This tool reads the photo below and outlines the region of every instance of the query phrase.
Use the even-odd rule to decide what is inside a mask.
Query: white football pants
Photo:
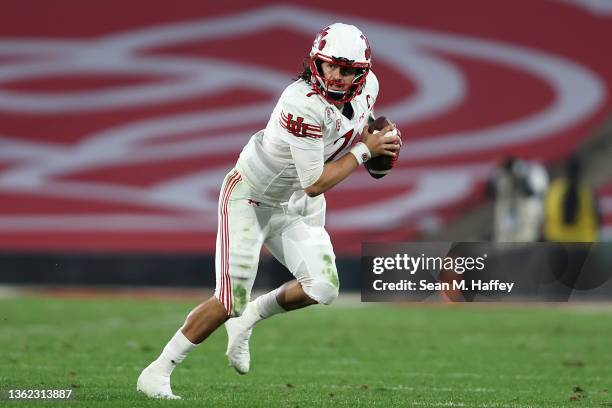
[[[216,281],[215,296],[222,302],[231,317],[240,316],[250,299],[250,294],[256,276],[262,244],[295,276],[307,295],[319,303],[329,304],[337,297],[339,285],[333,249],[329,236],[323,225],[324,211],[316,222],[285,204],[264,202],[257,198],[238,172],[234,169],[225,177],[220,194],[218,214],[218,229],[216,245]],[[301,200],[305,203],[308,199],[305,195]]]

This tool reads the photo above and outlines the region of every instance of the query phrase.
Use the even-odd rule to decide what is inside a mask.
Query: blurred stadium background
[[[486,185],[499,162],[511,156],[545,166],[552,178],[570,155],[581,157],[587,181],[596,191],[602,215],[600,239],[612,239],[612,98],[612,59],[607,51],[612,33],[612,2],[593,0],[561,0],[377,1],[377,5],[320,1],[274,2],[172,2],[101,2],[4,0],[0,17],[0,284],[173,286],[212,287],[217,198],[222,179],[251,135],[265,125],[278,95],[297,73],[317,30],[334,21],[357,24],[368,36],[373,49],[374,69],[382,85],[376,114],[389,116],[401,127],[406,143],[396,169],[382,180],[374,180],[362,169],[329,193],[327,223],[338,257],[342,283],[345,290],[358,290],[358,259],[361,241],[485,240],[492,239],[493,199],[486,194]],[[290,275],[265,255],[256,285],[259,289],[282,283]]]
[[[504,190],[500,170],[513,157],[521,164],[505,175],[523,182],[531,180],[525,168],[544,168],[550,181],[560,174],[569,156],[582,160],[584,181],[594,190],[600,212],[599,240],[612,241],[612,2],[607,0],[392,0],[339,2],[157,1],[2,0],[0,11],[0,351],[0,401],[8,388],[69,388],[75,391],[78,406],[158,406],[133,391],[138,372],[154,358],[193,305],[212,292],[217,199],[221,182],[250,136],[265,125],[278,96],[299,70],[316,32],[336,20],[356,24],[368,35],[381,88],[376,112],[397,122],[406,141],[396,168],[382,180],[373,180],[362,168],[328,194],[327,224],[337,253],[342,295],[332,308],[314,307],[263,323],[252,339],[254,373],[238,378],[224,361],[225,335],[220,329],[176,371],[173,387],[189,406],[415,406],[512,407],[611,406],[611,282],[590,293],[609,302],[563,305],[358,305],[358,290],[361,241],[436,241],[511,240],[528,232],[532,240],[541,238],[542,202],[548,183],[538,192],[535,213],[528,198]],[[269,289],[291,278],[288,272],[264,253],[255,290]],[[525,216],[499,199],[524,200]],[[511,222],[497,216],[501,204]],[[503,239],[495,230],[509,226]]]

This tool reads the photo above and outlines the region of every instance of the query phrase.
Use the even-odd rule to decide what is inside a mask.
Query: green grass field
[[[398,306],[387,305],[314,307],[273,318],[258,325],[252,339],[252,370],[247,376],[239,376],[228,367],[224,356],[226,332],[220,330],[188,357],[173,375],[173,391],[185,399],[178,401],[149,400],[135,391],[135,383],[140,370],[155,358],[193,304],[174,301],[100,300],[18,297],[0,300],[0,390],[73,388],[76,398],[69,402],[39,402],[38,406],[110,407],[118,406],[295,407],[354,406],[373,407],[612,407],[612,312],[603,307],[507,307],[479,305],[428,306],[420,305]],[[27,407],[37,403],[0,401],[0,406]]]

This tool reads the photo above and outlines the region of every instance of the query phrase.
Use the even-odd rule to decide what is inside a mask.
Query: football
[[[396,157],[382,155],[371,159],[365,163],[365,166],[371,176],[377,179],[385,176],[394,166],[399,156],[399,151],[398,149]],[[381,130],[391,123],[382,115],[369,125],[368,130],[371,134]],[[394,130],[391,134],[396,134]]]

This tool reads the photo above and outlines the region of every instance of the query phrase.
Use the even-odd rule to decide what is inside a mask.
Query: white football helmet
[[[325,28],[318,33],[314,41],[310,54],[309,64],[313,89],[331,103],[347,103],[360,93],[364,85],[371,66],[371,49],[365,36],[356,26],[340,23],[335,23]],[[335,83],[324,78],[321,66],[322,61],[333,63],[341,66],[355,68],[356,74],[352,84],[347,91],[334,90],[329,87]]]

